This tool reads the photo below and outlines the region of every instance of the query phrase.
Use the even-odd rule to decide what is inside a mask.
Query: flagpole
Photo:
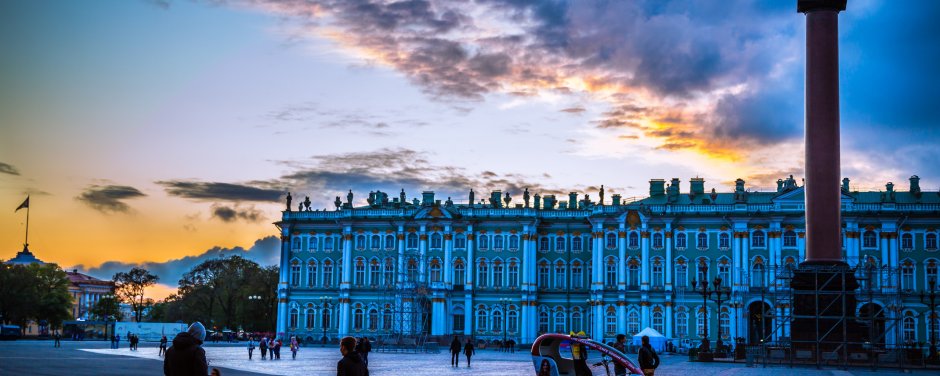
[[[24,248],[28,248],[28,231],[29,217],[29,213],[30,209],[28,205],[27,207],[27,211],[26,226],[26,232],[25,237]]]

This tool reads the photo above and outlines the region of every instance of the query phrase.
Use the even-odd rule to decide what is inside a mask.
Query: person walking
[[[354,337],[348,336],[341,339],[340,344],[340,351],[343,357],[337,364],[337,376],[368,376],[369,374],[368,369],[360,356],[355,352],[356,340]]]
[[[265,360],[266,358],[268,347],[268,342],[267,337],[263,337],[260,341],[259,343],[260,353],[261,351],[262,360]]]
[[[296,337],[292,336],[291,338],[290,345],[290,350],[292,353],[292,359],[295,360],[296,358],[297,352],[299,349],[299,345],[297,340]]]
[[[115,349],[119,349],[120,339],[121,339],[120,335],[116,335],[115,344]]]
[[[158,356],[165,356],[168,340],[167,338],[164,334],[161,338],[159,346],[159,351]]]
[[[115,338],[116,338],[114,334],[113,333],[110,337],[110,347],[111,349],[115,349]]]
[[[625,355],[626,354],[625,341],[626,336],[623,334],[618,334],[616,337],[616,342],[611,346],[620,352]],[[615,363],[615,375],[619,376],[627,374],[626,368],[619,364],[620,363]]]
[[[54,348],[60,348],[61,346],[60,339],[61,341],[61,336],[59,332],[57,331],[55,331],[53,336],[54,340]]]
[[[516,343],[514,339],[509,339],[509,347],[510,353],[513,353],[514,355]]]
[[[475,347],[471,341],[472,340],[468,338],[466,343],[464,346],[464,353],[467,359],[467,367],[470,367],[470,361],[472,356],[475,355]]]
[[[363,360],[367,368],[369,366],[369,362],[368,357],[372,349],[371,343],[367,336],[362,338],[361,348],[359,353]]]
[[[455,335],[450,345],[451,361],[452,367],[459,367],[459,357],[461,350],[461,345],[459,340],[457,336]]]
[[[282,344],[282,342],[280,338],[278,338],[274,344],[274,352],[277,360],[280,360],[280,351]]]
[[[247,345],[249,360],[253,359],[252,358],[252,354],[255,347],[255,345],[253,339],[254,338],[249,337],[248,345]]]
[[[638,359],[639,365],[645,376],[653,376],[655,370],[660,364],[660,359],[653,348],[651,346],[649,342],[649,337],[644,335],[641,339],[641,347],[638,353]]]
[[[206,334],[205,327],[199,322],[195,322],[190,326],[186,332],[179,333],[174,339],[171,346],[166,352],[164,360],[164,375],[169,376],[189,376],[194,375],[203,376],[208,374],[208,363],[206,358],[205,351],[201,346],[205,340]]]

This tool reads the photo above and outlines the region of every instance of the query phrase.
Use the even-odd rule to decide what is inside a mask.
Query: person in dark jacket
[[[266,359],[268,348],[268,341],[267,337],[263,337],[259,343],[259,347],[261,354],[261,359],[264,360]]]
[[[452,355],[451,358],[452,367],[459,367],[459,357],[461,350],[461,345],[459,340],[457,336],[455,335],[450,345],[450,351]]]
[[[371,341],[367,337],[363,337],[361,341],[360,346],[359,353],[365,364],[367,368],[369,364],[368,356],[372,349]]]
[[[625,355],[626,353],[625,338],[627,337],[623,334],[618,334],[616,337],[616,342],[611,346],[620,352]],[[626,375],[628,370],[624,367],[618,363],[615,363],[615,375]]]
[[[204,376],[208,374],[208,364],[206,359],[205,350],[201,347],[206,335],[205,327],[200,322],[194,322],[186,332],[179,333],[174,339],[170,348],[166,351],[164,363],[164,374],[167,376],[188,376],[193,375]]]
[[[340,350],[343,357],[337,364],[337,376],[368,376],[369,374],[367,367],[360,356],[355,352],[356,340],[354,337],[348,336],[341,339],[340,344]]]
[[[475,355],[475,347],[471,341],[472,340],[468,338],[466,343],[464,346],[464,353],[467,359],[467,366],[470,367],[470,361],[472,356]]]
[[[161,338],[159,346],[159,351],[158,356],[164,356],[167,348],[168,340],[166,336],[165,335]]]
[[[660,365],[660,359],[649,343],[649,337],[644,335],[641,339],[642,343],[638,353],[638,360],[640,368],[643,370],[645,376],[653,376],[655,369]]]

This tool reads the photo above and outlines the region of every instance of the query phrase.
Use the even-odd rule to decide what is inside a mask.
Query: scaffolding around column
[[[419,280],[420,256],[417,250],[405,250],[403,256],[403,268],[396,268],[396,283],[387,284],[381,299],[383,308],[391,311],[392,324],[390,330],[386,330],[380,337],[377,352],[409,352],[413,353],[428,352],[438,352],[436,343],[431,346],[427,346],[430,328],[431,303],[429,286],[425,281]]]

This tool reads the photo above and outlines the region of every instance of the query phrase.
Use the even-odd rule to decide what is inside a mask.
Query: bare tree
[[[145,289],[157,283],[159,277],[142,268],[135,267],[128,272],[120,272],[115,274],[113,278],[115,285],[115,294],[124,302],[130,304],[135,314],[136,321],[140,323],[143,309],[152,303],[152,299],[146,299],[144,295]]]

